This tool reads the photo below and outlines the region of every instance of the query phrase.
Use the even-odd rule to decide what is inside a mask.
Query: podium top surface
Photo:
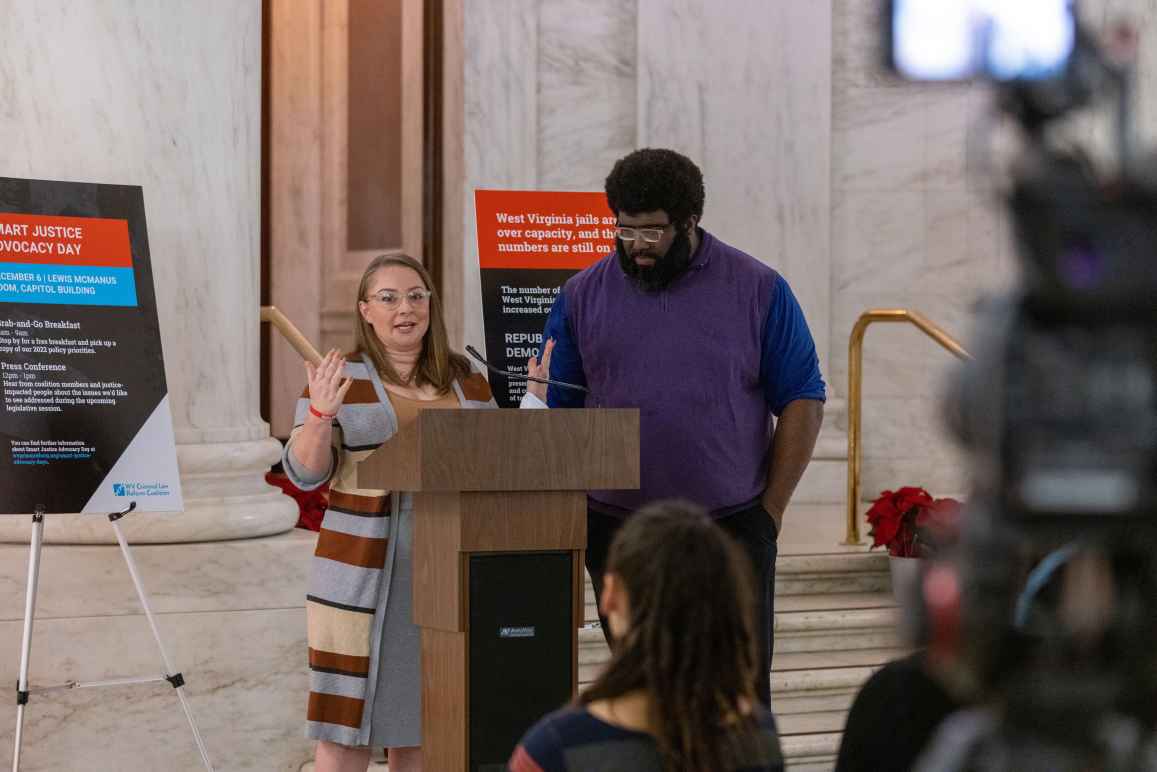
[[[358,465],[359,486],[402,491],[512,491],[637,489],[640,483],[638,409],[452,410],[422,410],[414,426],[402,431]]]

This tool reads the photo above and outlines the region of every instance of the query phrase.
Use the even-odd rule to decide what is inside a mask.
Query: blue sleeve
[[[543,346],[549,339],[554,339],[555,343],[551,359],[550,379],[583,386],[587,385],[582,360],[567,317],[565,288],[556,298],[549,314],[543,333]],[[582,408],[585,404],[586,393],[549,385],[547,393],[547,403],[550,408]]]
[[[777,418],[790,402],[800,399],[826,400],[826,388],[820,372],[815,345],[801,308],[785,279],[781,275],[773,287],[771,304],[764,328],[760,370],[761,381],[766,400]]]

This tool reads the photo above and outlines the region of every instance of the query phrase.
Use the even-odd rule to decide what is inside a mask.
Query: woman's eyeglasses
[[[410,305],[416,307],[425,305],[433,293],[427,289],[413,289],[404,293],[388,290],[383,290],[366,298],[366,302],[374,301],[387,308],[395,308],[400,305],[403,298],[409,301]]]

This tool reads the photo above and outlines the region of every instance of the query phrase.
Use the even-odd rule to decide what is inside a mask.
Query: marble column
[[[144,513],[126,518],[124,528],[133,542],[207,541],[276,534],[294,527],[295,504],[263,481],[263,474],[279,456],[279,445],[259,416],[259,278],[261,62],[261,3],[257,0],[209,0],[202,2],[120,0],[68,3],[57,0],[2,0],[3,38],[0,56],[0,166],[8,176],[132,184],[143,186],[169,391],[186,511],[172,514]],[[100,517],[59,516],[46,525],[47,541],[86,543],[114,541],[106,522]],[[30,524],[23,518],[0,518],[0,541],[26,540]]]
[[[0,0],[0,169],[3,175],[141,185],[143,189],[171,407],[187,511],[170,514],[137,513],[122,522],[131,540],[139,545],[134,551],[169,656],[187,680],[186,694],[217,770],[297,770],[313,755],[302,731],[307,686],[304,596],[313,535],[295,528],[296,506],[262,478],[280,450],[258,413],[259,191],[262,9],[260,0]],[[104,517],[51,516],[45,526],[49,541],[93,544],[48,546],[44,551],[30,677],[33,687],[157,674],[158,655],[118,549]],[[199,757],[172,690],[167,684],[35,692],[29,705],[21,769],[200,769]],[[15,682],[22,627],[27,545],[0,544],[0,681]],[[15,702],[0,706],[0,757],[12,753]],[[26,517],[0,517],[0,541],[26,541],[30,527]]]

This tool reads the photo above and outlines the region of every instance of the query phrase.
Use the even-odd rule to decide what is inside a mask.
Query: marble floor
[[[311,757],[311,747],[302,734],[301,713],[306,691],[304,593],[306,570],[315,539],[312,533],[296,530],[279,536],[227,542],[137,546],[132,549],[169,658],[187,682],[183,688],[216,770],[295,770]],[[44,546],[30,666],[30,684],[35,688],[72,681],[87,682],[161,674],[160,658],[117,546]],[[61,771],[192,770],[203,769],[180,705],[168,683],[34,692],[26,711],[22,772]],[[0,683],[15,684],[18,671],[28,553],[28,545],[0,545]],[[0,758],[11,758],[16,718],[15,700],[0,700]]]

